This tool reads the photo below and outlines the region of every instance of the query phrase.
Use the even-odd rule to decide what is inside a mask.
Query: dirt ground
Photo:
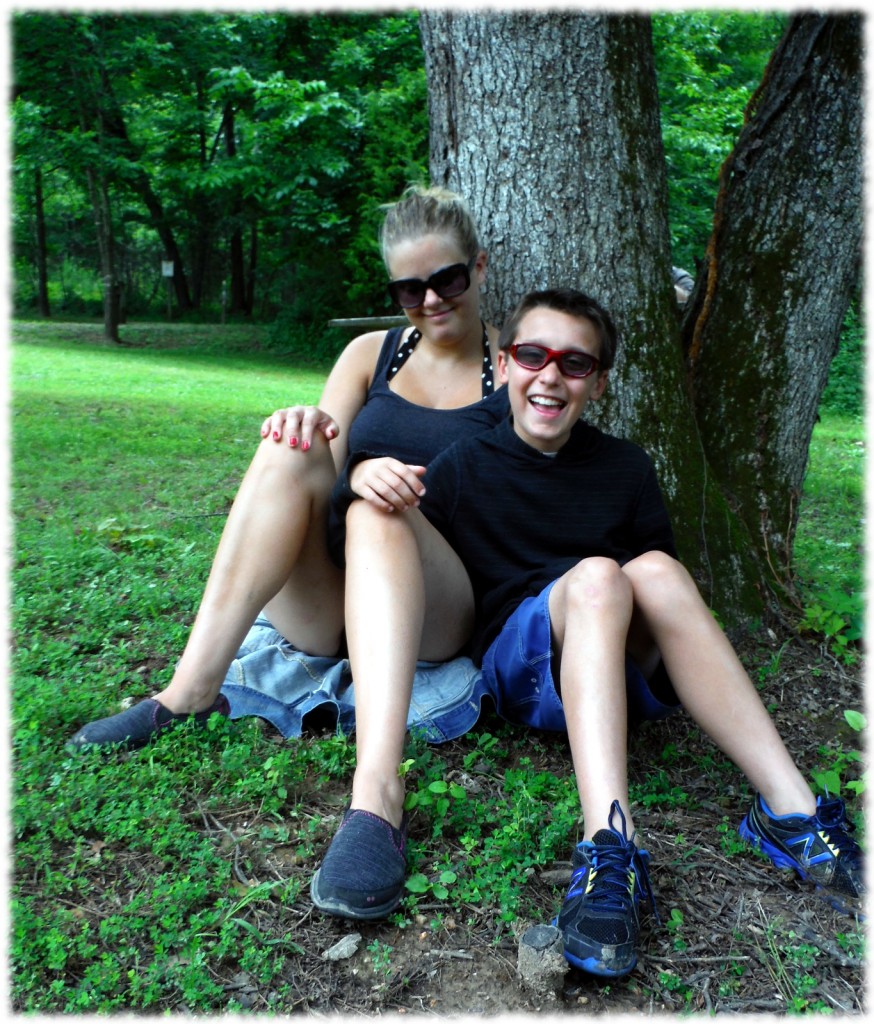
[[[696,767],[720,756],[683,714],[644,726],[631,740],[631,780],[659,758],[666,745],[673,742],[684,754],[668,770],[671,783],[688,793],[687,802],[668,811],[635,807],[636,825],[651,856],[650,872],[661,923],[650,914],[644,918],[639,964],[629,976],[607,982],[569,969],[557,994],[524,986],[517,969],[518,939],[530,925],[548,923],[558,908],[571,871],[568,863],[549,864],[519,881],[536,913],[509,926],[493,911],[471,906],[451,917],[439,903],[419,907],[417,917],[403,929],[388,923],[363,925],[322,916],[304,897],[285,916],[280,928],[307,952],[290,960],[286,978],[296,998],[277,1000],[242,974],[226,979],[227,995],[251,1011],[305,1012],[320,1015],[518,1016],[608,1012],[621,1014],[714,1013],[794,1014],[812,1012],[865,1013],[863,949],[858,918],[837,911],[820,896],[737,844],[735,829],[748,804],[739,773],[724,772],[725,788],[715,793]],[[858,750],[861,739],[845,724],[843,710],[862,707],[862,672],[845,668],[818,647],[764,633],[741,651],[749,666],[770,665],[762,693],[788,746],[805,772],[822,765],[821,744]],[[260,877],[287,877],[290,870],[312,871],[312,865],[283,864],[277,850]],[[559,740],[545,747],[543,768],[557,770],[556,760],[569,756]],[[470,748],[461,741],[439,748],[450,767]],[[346,936],[353,954],[335,961],[324,956]],[[261,932],[273,932],[281,923],[267,919],[256,922]]]

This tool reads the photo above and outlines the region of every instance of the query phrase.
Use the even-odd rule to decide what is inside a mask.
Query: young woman
[[[344,572],[328,555],[327,521],[330,493],[350,454],[368,455],[343,478],[347,487],[382,508],[419,483],[410,465],[422,466],[457,438],[492,425],[507,414],[506,397],[492,382],[498,332],[480,317],[480,288],[485,278],[487,259],[468,208],[461,197],[442,189],[413,187],[386,211],[380,241],[391,293],[409,319],[409,327],[367,333],[352,340],[333,366],[317,408],[296,406],[277,411],[261,426],[263,439],[245,475],[230,511],[186,647],[166,688],[121,713],[84,725],[68,743],[68,748],[117,745],[137,748],[174,721],[193,715],[202,723],[214,712],[228,713],[228,701],[220,692],[226,673],[255,617],[262,609],[276,630],[299,649],[314,655],[334,656],[339,652],[344,628]],[[466,624],[446,639],[447,658],[464,644]]]

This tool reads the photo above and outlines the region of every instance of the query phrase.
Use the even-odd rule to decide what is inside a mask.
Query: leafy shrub
[[[804,616],[798,627],[799,631],[819,634],[826,638],[831,653],[847,664],[854,664],[858,656],[855,649],[863,634],[863,596],[857,593],[847,594],[840,590],[833,588],[823,594],[815,601],[805,608]]]
[[[857,303],[852,303],[845,318],[839,348],[830,368],[828,382],[821,398],[820,410],[850,416],[862,416],[864,409],[864,329]]]

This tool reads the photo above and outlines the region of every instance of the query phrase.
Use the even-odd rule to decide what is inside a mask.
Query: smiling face
[[[608,371],[596,371],[583,379],[563,376],[556,361],[552,361],[539,370],[530,370],[518,365],[508,350],[501,350],[498,361],[499,378],[507,385],[516,434],[529,445],[543,452],[556,452],[565,444],[573,427],[589,402],[601,398],[607,383]],[[600,356],[600,342],[598,333],[591,321],[545,307],[535,307],[522,317],[514,338],[515,344],[534,343],[553,350],[584,352],[596,358]]]
[[[409,321],[431,340],[437,341],[444,337],[456,337],[469,331],[472,324],[478,327],[480,317],[479,290],[485,276],[486,254],[480,251],[470,272],[471,284],[462,294],[446,299],[440,297],[431,289],[427,290],[420,305],[403,310]],[[469,258],[451,234],[428,234],[416,239],[399,241],[392,247],[387,259],[390,276],[394,280],[413,278],[426,282],[435,272],[458,263],[467,263]]]

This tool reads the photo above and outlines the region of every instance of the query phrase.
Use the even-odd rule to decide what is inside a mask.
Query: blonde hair
[[[391,251],[398,243],[418,239],[427,234],[452,235],[469,261],[474,259],[481,248],[476,227],[466,201],[459,195],[441,186],[410,185],[398,201],[383,207],[386,211],[379,238],[383,261],[388,267],[388,258]]]

